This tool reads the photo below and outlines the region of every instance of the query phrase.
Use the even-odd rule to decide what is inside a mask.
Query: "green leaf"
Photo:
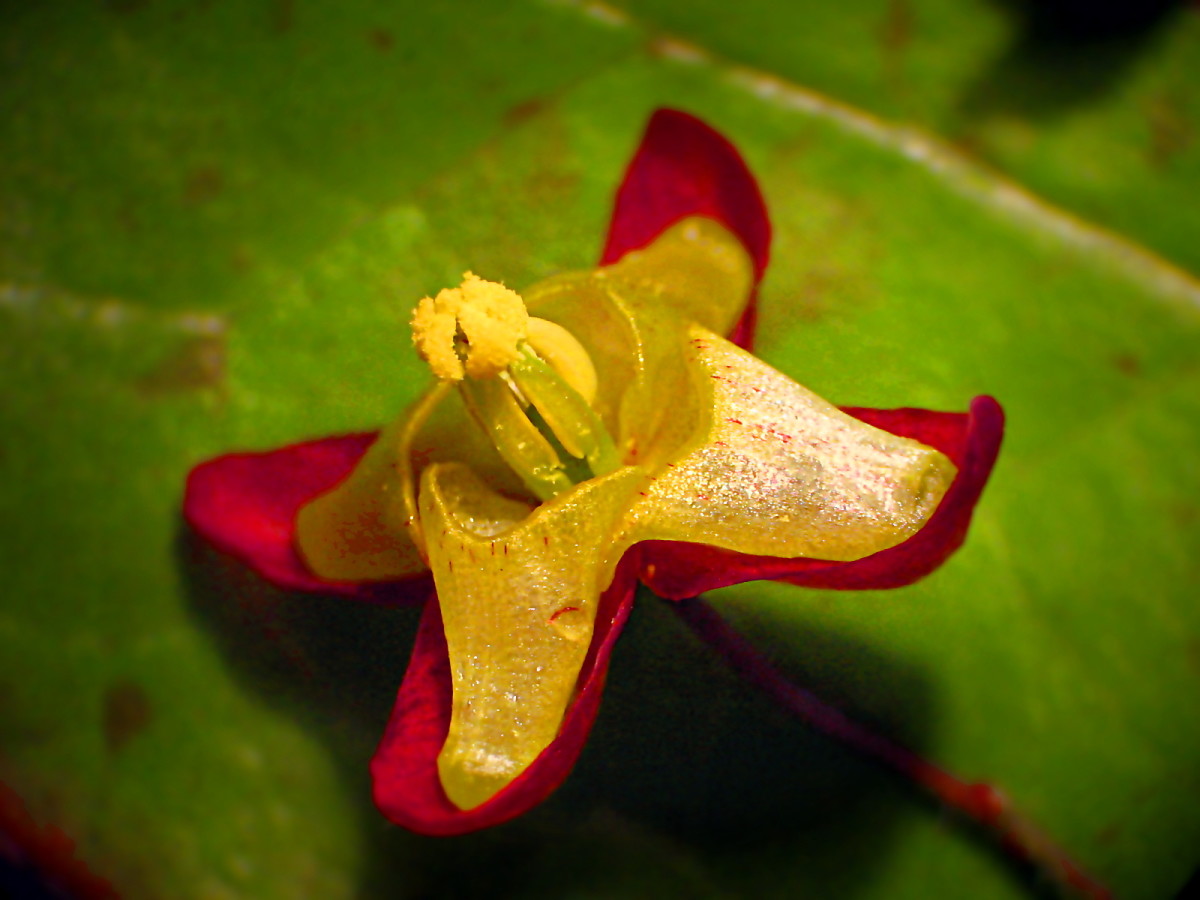
[[[8,12],[0,125],[0,434],[0,563],[0,771],[40,821],[63,825],[87,861],[131,898],[422,896],[951,896],[1022,897],[1027,888],[993,852],[890,778],[784,717],[713,662],[660,602],[644,596],[618,649],[598,729],[574,775],[546,806],[507,826],[457,840],[426,840],[387,825],[372,808],[366,766],[404,668],[415,615],[275,592],[186,537],[177,512],[187,470],[213,454],[378,425],[397,413],[424,383],[404,327],[412,303],[472,270],[517,287],[597,258],[613,190],[652,108],[686,107],[728,133],[760,176],[778,235],[763,295],[760,353],[770,362],[838,404],[963,409],[974,393],[997,395],[1010,415],[1010,434],[966,547],[932,578],[899,592],[834,594],[759,583],[726,590],[712,600],[804,684],[963,775],[993,782],[1121,897],[1169,897],[1198,862],[1200,697],[1200,510],[1200,285],[1193,276],[996,176],[941,140],[888,120],[903,118],[966,139],[1049,198],[1126,231],[1194,270],[1199,146],[1184,139],[1166,164],[1131,161],[1123,147],[1145,121],[1144,102],[1163,90],[1188,124],[1200,102],[1200,16],[1180,16],[1087,103],[1036,117],[992,113],[1030,103],[1017,57],[986,104],[971,91],[1020,30],[992,3],[912,7],[896,96],[875,90],[891,79],[877,29],[907,7],[859,1],[781,15],[777,6],[641,4],[632,15],[589,2],[427,5],[415,12],[373,3],[111,2],[26,4]],[[804,80],[888,117],[883,120],[798,86]]]
[[[1086,10],[1055,0],[1033,4],[914,0],[856,0],[852,3],[780,5],[769,0],[745,0],[734,5],[715,0],[616,0],[647,26],[696,44],[730,64],[745,65],[824,92],[869,111],[951,137],[983,161],[1100,224],[1124,232],[1194,271],[1200,269],[1200,207],[1186,199],[1200,177],[1200,97],[1193,86],[1200,43],[1200,16],[1184,4],[1144,23],[1089,35],[1097,20],[1152,9],[1156,4],[1115,5]]]

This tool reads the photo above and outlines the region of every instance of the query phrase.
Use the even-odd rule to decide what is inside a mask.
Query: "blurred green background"
[[[932,578],[899,592],[838,594],[751,583],[710,598],[803,684],[965,776],[992,780],[1122,898],[1172,897],[1200,860],[1200,166],[1200,13],[1191,5],[1102,26],[1072,8],[981,0],[844,0],[840,3],[691,0],[406,3],[300,0],[0,1],[0,450],[0,772],[39,822],[65,827],[88,863],[130,898],[557,897],[1024,897],[1041,890],[973,834],[894,780],[778,713],[713,662],[658,600],[644,595],[617,650],[597,730],[572,778],[547,804],[516,822],[475,836],[433,841],[388,825],[371,806],[366,767],[403,671],[416,615],[273,591],[185,534],[178,511],[187,470],[210,455],[380,425],[422,388],[404,327],[413,301],[473,270],[516,286],[595,261],[620,173],[655,106],[686,108],[726,132],[759,175],[777,230],[757,349],[767,360],[838,404],[962,409],[977,392],[998,396],[1010,415],[1010,434],[966,547]]]

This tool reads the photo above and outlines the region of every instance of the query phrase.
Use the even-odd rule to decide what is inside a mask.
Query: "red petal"
[[[77,900],[119,900],[119,894],[111,883],[92,872],[79,854],[76,842],[58,826],[49,824],[40,826],[30,814],[22,798],[5,783],[0,782],[0,839],[3,843],[0,858],[0,871],[7,877],[3,880],[15,890],[28,881],[44,881],[43,890],[28,886],[21,896],[68,897]]]
[[[805,558],[782,558],[746,555],[705,545],[660,541],[642,544],[642,580],[659,595],[677,600],[695,596],[705,591],[757,579],[776,579],[810,587],[840,589],[877,589],[897,587],[917,581],[941,565],[963,542],[973,511],[994,465],[1003,434],[1004,416],[1001,407],[992,397],[976,397],[967,414],[942,413],[916,409],[876,410],[849,408],[845,411],[874,426],[931,445],[946,454],[960,469],[938,508],[920,531],[899,545],[855,561],[839,562]]]
[[[725,137],[697,118],[677,110],[659,109],[652,115],[640,145],[630,163],[618,192],[606,243],[600,262],[602,266],[613,263],[629,252],[646,246],[674,223],[694,214],[712,218],[737,235],[754,261],[757,286],[768,264],[771,228],[763,198],[756,182],[737,150]],[[756,300],[752,293],[744,315],[729,337],[736,343],[747,348],[753,333]]]
[[[634,596],[637,551],[633,551],[619,565],[612,585],[602,594],[591,646],[580,673],[576,697],[564,720],[559,735],[517,779],[486,803],[469,811],[460,810],[445,797],[435,763],[448,733],[451,708],[451,679],[440,611],[436,602],[429,603],[425,609],[411,659],[386,731],[371,765],[376,805],[390,820],[413,831],[429,835],[456,835],[500,824],[540,804],[563,782],[578,758],[597,713],[612,649],[631,609]]]
[[[183,513],[192,528],[217,548],[240,559],[273,584],[283,589],[335,594],[365,601],[390,604],[422,601],[427,594],[426,578],[406,582],[361,584],[323,581],[310,573],[294,548],[294,522],[299,509],[308,501],[325,492],[347,477],[374,440],[377,433],[364,433],[315,440],[261,453],[228,454],[198,465],[188,476]]]

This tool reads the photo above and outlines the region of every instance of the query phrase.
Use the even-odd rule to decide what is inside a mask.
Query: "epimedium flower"
[[[227,455],[202,464],[189,476],[184,515],[197,531],[283,588],[334,593],[372,602],[425,602],[414,650],[372,769],[376,803],[391,820],[425,834],[456,834],[502,822],[543,801],[569,774],[596,714],[608,662],[640,581],[668,600],[761,577],[826,588],[863,589],[906,585],[932,571],[959,546],[998,451],[1004,416],[994,399],[975,398],[968,413],[836,408],[749,354],[757,287],[768,262],[770,227],[759,189],[736,150],[719,134],[688,114],[662,109],[653,116],[620,188],[599,268],[549,278],[520,294],[467,272],[462,285],[421,301],[413,316],[414,342],[439,381],[408,413],[380,433],[326,438],[265,453]]]

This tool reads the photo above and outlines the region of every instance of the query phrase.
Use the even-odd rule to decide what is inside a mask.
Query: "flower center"
[[[416,309],[411,322],[415,347],[439,379],[456,385],[469,412],[501,456],[534,495],[547,501],[578,483],[615,470],[621,464],[610,435],[591,404],[596,395],[597,375],[588,352],[570,332],[555,323],[529,316],[521,296],[498,283],[487,281],[467,272],[461,287],[440,291],[436,298],[424,298]]]

